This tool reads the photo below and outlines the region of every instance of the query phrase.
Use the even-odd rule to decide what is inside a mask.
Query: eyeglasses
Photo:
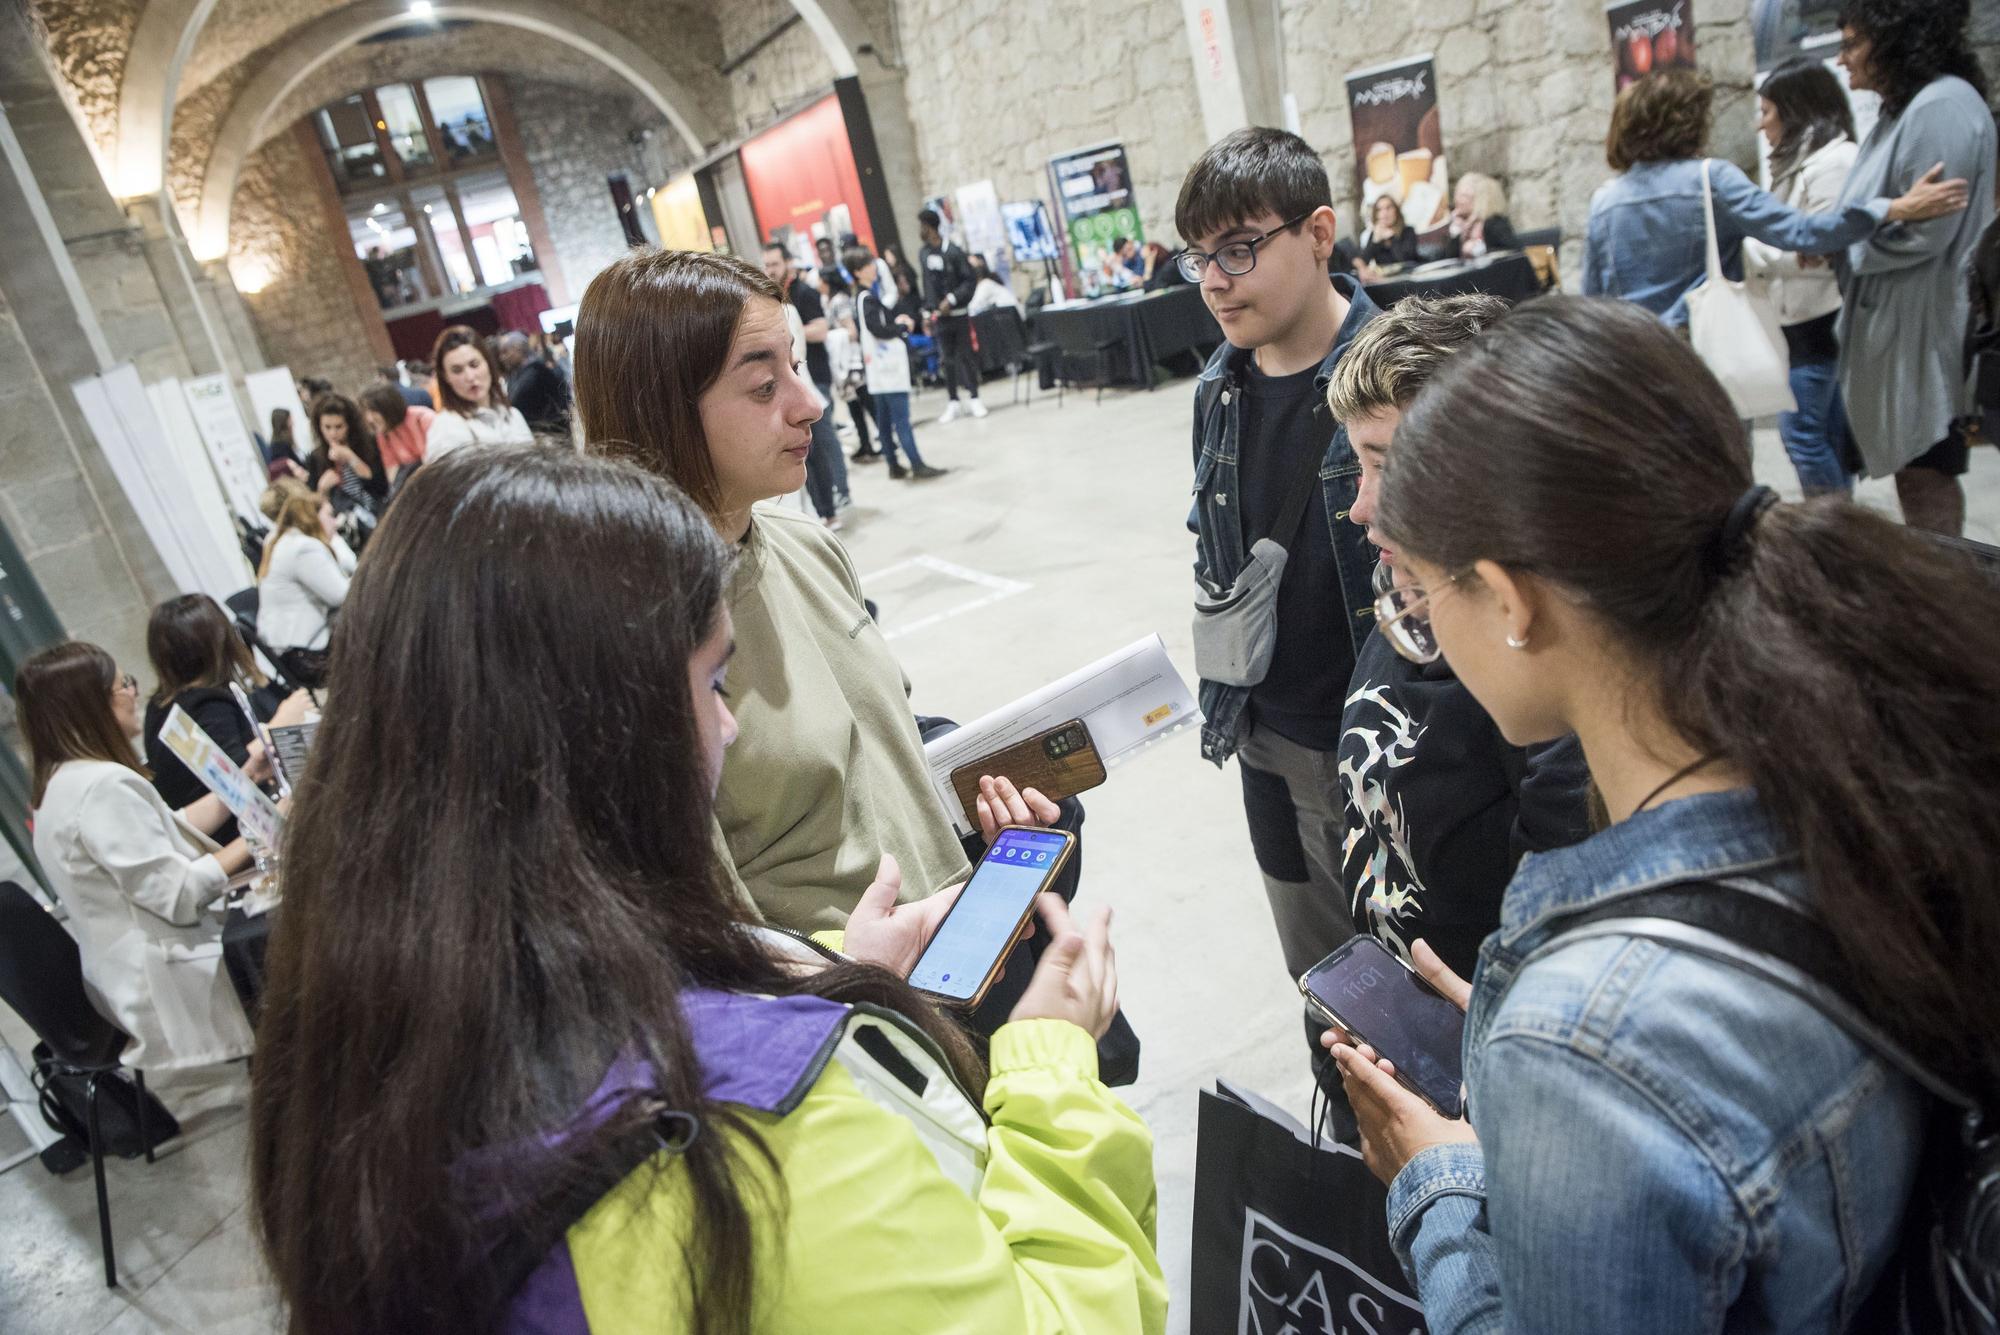
[[[1208,264],[1212,261],[1218,264],[1224,273],[1231,276],[1244,276],[1255,268],[1258,247],[1270,239],[1297,226],[1317,212],[1315,207],[1255,237],[1226,244],[1211,253],[1189,247],[1176,256],[1176,263],[1182,275],[1191,283],[1201,283]]]
[[[114,694],[125,692],[136,694],[139,686],[136,677],[129,673],[123,673],[114,683],[113,690]]]
[[[1399,655],[1411,662],[1421,665],[1433,663],[1441,656],[1441,648],[1431,628],[1427,614],[1431,592],[1418,586],[1392,587],[1378,596],[1373,606],[1378,627]],[[1447,578],[1439,588],[1445,587],[1462,579],[1467,571]]]

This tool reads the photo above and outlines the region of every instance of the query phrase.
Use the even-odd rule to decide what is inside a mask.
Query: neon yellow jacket
[[[898,1037],[898,1050],[925,1071],[923,1096],[891,1080],[855,1044],[842,1039],[790,1111],[746,1113],[776,1159],[782,1194],[760,1155],[743,1154],[755,1224],[755,1330],[818,1335],[1117,1333],[1163,1331],[1168,1296],[1154,1246],[1156,1203],[1151,1136],[1143,1122],[1097,1080],[1096,1049],[1089,1035],[1066,1021],[1036,1020],[1004,1025],[992,1040],[984,1127],[964,1094],[918,1046]],[[685,1178],[657,1157],[608,1193],[566,1235],[576,1299],[592,1333],[678,1331],[689,1301],[678,1252],[688,1205]],[[575,1328],[566,1320],[538,1329]]]

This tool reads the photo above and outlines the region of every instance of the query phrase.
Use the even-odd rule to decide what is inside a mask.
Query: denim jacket
[[[1193,420],[1194,504],[1187,522],[1197,537],[1196,579],[1224,590],[1233,584],[1247,559],[1248,547],[1240,514],[1239,449],[1242,385],[1254,351],[1224,343],[1208,362],[1197,382]],[[1336,423],[1320,469],[1325,509],[1355,656],[1373,626],[1371,580],[1376,557],[1363,529],[1346,518],[1358,493],[1360,465],[1343,426]],[[1234,753],[1250,689],[1202,680],[1199,686],[1199,703],[1204,716],[1201,754],[1219,767]],[[1330,280],[1350,303],[1349,312],[1314,380],[1322,397],[1342,353],[1364,324],[1381,310],[1351,276],[1337,275]]]
[[[1688,323],[1685,294],[1706,279],[1706,231],[1702,195],[1702,159],[1641,162],[1597,189],[1590,207],[1582,294],[1618,297],[1640,304],[1675,326]],[[1739,168],[1724,160],[1710,159],[1710,181],[1720,259],[1727,278],[1742,281],[1742,240],[1753,237],[1783,251],[1828,255],[1869,237],[1887,216],[1889,199],[1855,201],[1823,213],[1803,214],[1755,185]]]
[[[1465,1029],[1465,1071],[1479,1144],[1438,1146],[1417,1154],[1394,1180],[1387,1205],[1392,1243],[1422,1298],[1433,1335],[1487,1332],[1582,1335],[1714,1332],[1839,1335],[1893,1252],[1915,1177],[1927,1103],[1916,1085],[1859,1045],[1810,1002],[1736,966],[1649,940],[1614,934],[1579,937],[1543,950],[1561,914],[1676,881],[1733,877],[1800,901],[1811,898],[1799,866],[1750,789],[1688,797],[1639,814],[1571,848],[1528,856],[1508,891],[1499,929],[1482,947]]]

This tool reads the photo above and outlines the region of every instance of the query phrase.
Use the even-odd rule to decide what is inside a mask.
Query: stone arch
[[[408,25],[411,16],[401,0],[372,0],[331,12],[293,32],[278,49],[263,60],[260,71],[231,104],[216,133],[204,176],[199,212],[191,243],[197,258],[215,258],[227,253],[230,205],[243,164],[261,141],[268,116],[303,79],[335,54],[375,34]],[[623,78],[656,106],[695,153],[720,135],[682,83],[628,38],[605,24],[549,0],[434,0],[434,16],[496,23],[535,32],[586,52]]]
[[[855,57],[856,51],[874,48],[873,40],[850,0],[792,0],[793,7],[818,39],[833,68],[836,78],[856,77],[859,71]]]
[[[112,184],[115,195],[124,200],[158,193],[165,185],[171,122],[181,76],[197,40],[219,0],[148,0],[141,13],[128,50],[120,88]]]

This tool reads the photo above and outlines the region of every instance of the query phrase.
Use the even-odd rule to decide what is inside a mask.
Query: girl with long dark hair
[[[1806,494],[1850,492],[1852,480],[1845,462],[1845,420],[1839,403],[1836,373],[1840,347],[1835,329],[1842,300],[1832,267],[1816,257],[1809,268],[1799,256],[1750,237],[1742,243],[1746,276],[1763,281],[1783,329],[1790,358],[1790,385],[1798,407],[1777,417],[1781,438]],[[1822,61],[1799,58],[1773,69],[1759,89],[1760,130],[1770,149],[1768,190],[1792,208],[1811,215],[1835,208],[1857,153],[1854,123],[1846,91]]]
[[[1684,341],[1639,309],[1618,303],[1551,297],[1516,310],[1449,363],[1400,419],[1376,518],[1415,587],[1392,592],[1377,612],[1406,655],[1444,659],[1515,745],[1578,734],[1610,824],[1580,845],[1530,857],[1516,874],[1470,985],[1436,969],[1433,980],[1468,1007],[1464,1054],[1472,1123],[1447,1121],[1404,1090],[1369,1050],[1334,1044],[1371,1164],[1390,1186],[1391,1238],[1420,1287],[1430,1329],[1569,1333],[1880,1330],[1856,1317],[1899,1241],[1931,1104],[1917,1083],[1812,998],[1683,935],[1671,943],[1612,921],[1565,935],[1566,920],[1663,885],[1784,906],[1827,932],[1868,1018],[1932,1074],[1991,1105],[2000,1088],[2000,901],[1991,893],[2000,846],[2000,619],[1992,592],[1963,556],[1837,497],[1784,505],[1753,483],[1749,443],[1726,395]]]
[[[341,496],[339,504],[346,508],[360,508],[378,516],[388,501],[390,474],[382,460],[374,436],[364,422],[359,408],[351,398],[335,393],[316,396],[310,409],[315,448],[308,462],[309,484],[325,497]]]
[[[1092,1039],[1115,1007],[1115,973],[1102,914],[1078,934],[1057,901],[1042,908],[1057,941],[981,1072],[957,1030],[900,981],[937,918],[877,891],[854,910],[841,946],[862,962],[836,962],[765,928],[731,887],[711,841],[711,799],[737,726],[728,705],[731,552],[705,514],[659,477],[564,451],[471,451],[427,464],[411,481],[357,579],[338,643],[332,694],[286,842],[285,904],[272,941],[252,1105],[253,1211],[294,1332],[655,1329],[697,1332],[1159,1331],[1165,1289],[1152,1248],[1151,1142],[1142,1124],[1096,1081]]]
[[[1994,216],[1996,129],[1985,99],[1987,81],[1970,44],[1970,0],[1848,0],[1841,10],[1841,60],[1853,88],[1880,94],[1883,112],[1859,150],[1841,203],[1900,188],[1938,163],[1969,182],[1970,206],[1961,213],[1879,233],[1848,246],[1835,259],[1844,299],[1840,325],[1840,383],[1855,447],[1867,476],[1894,476],[1906,522],[1954,536],[1963,530],[1965,498],[1960,476],[1968,469],[1969,444],[1956,419],[1971,410],[1963,352],[1971,301],[1964,273],[1968,256]]]

